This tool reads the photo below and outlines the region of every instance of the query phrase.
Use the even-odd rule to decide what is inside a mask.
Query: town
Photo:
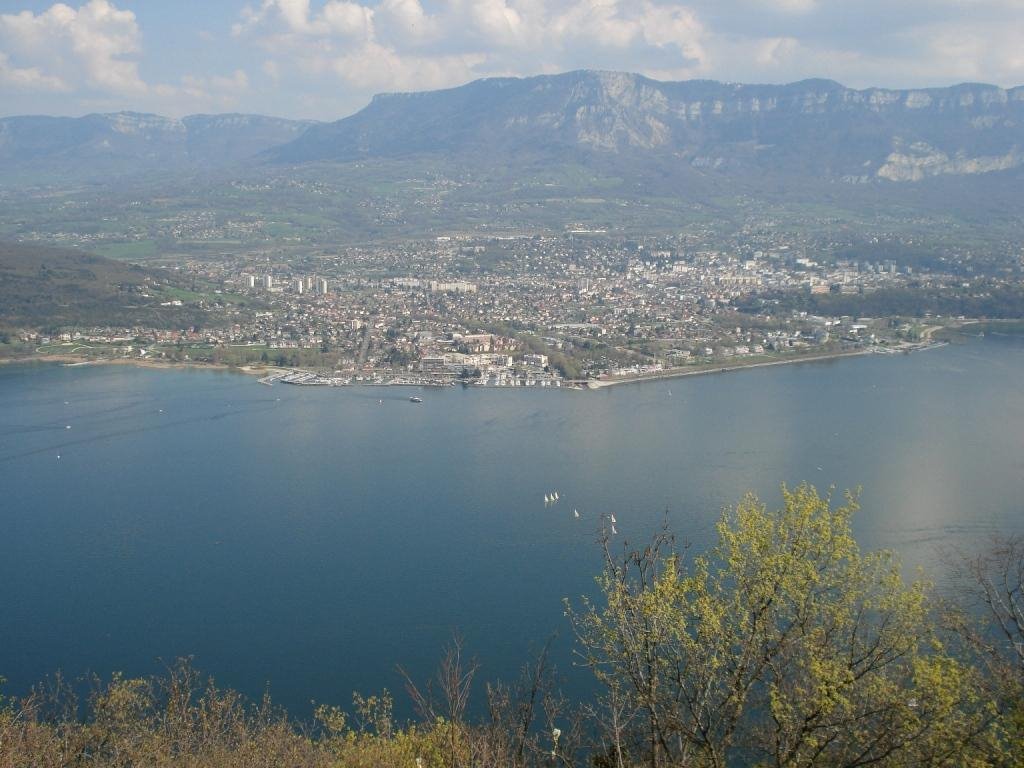
[[[52,334],[27,330],[20,337],[43,351],[173,362],[216,363],[263,371],[263,380],[310,385],[391,384],[553,387],[598,385],[622,380],[821,356],[907,349],[929,342],[929,322],[902,312],[814,311],[817,300],[863,307],[871,294],[944,290],[968,292],[999,277],[971,275],[973,268],[961,263],[942,268],[812,254],[806,243],[749,237],[725,247],[707,248],[695,234],[625,240],[582,229],[555,235],[492,237],[450,235],[392,245],[354,246],[283,258],[271,250],[162,265],[161,271],[194,284],[194,291],[167,294],[156,280],[144,297],[165,296],[164,306],[195,305],[208,320],[188,328],[123,327],[64,328]]]

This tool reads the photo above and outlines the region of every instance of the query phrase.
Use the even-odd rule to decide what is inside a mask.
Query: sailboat
[[[558,492],[556,490],[553,494],[553,500],[557,501],[559,498]]]
[[[617,522],[616,518],[613,513],[611,516],[610,514],[610,520],[612,524],[618,523]]]
[[[548,495],[548,494],[545,493],[544,496],[544,501],[545,505],[549,504],[550,503],[550,499]]]
[[[574,517],[578,519],[580,516],[579,512],[574,508],[573,512],[574,516]]]
[[[615,535],[618,533],[616,528],[614,524],[611,527],[611,532],[614,536]]]

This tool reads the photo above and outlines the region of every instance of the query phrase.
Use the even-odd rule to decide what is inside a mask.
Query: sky
[[[0,0],[0,115],[35,114],[69,115],[130,110],[178,117],[193,113],[242,112],[325,120],[339,119],[362,108],[376,92],[449,88],[481,77],[537,75],[585,68],[638,72],[663,81],[700,78],[747,83],[784,83],[812,77],[830,78],[852,87],[914,88],[980,81],[1007,87],[1024,84],[1024,0],[545,0],[67,0]]]

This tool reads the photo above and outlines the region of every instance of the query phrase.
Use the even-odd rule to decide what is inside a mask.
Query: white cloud
[[[6,110],[145,109],[177,113],[226,107],[331,118],[360,107],[374,91],[450,87],[479,77],[551,73],[580,68],[634,71],[659,79],[709,78],[745,82],[783,82],[825,76],[853,86],[916,87],[976,79],[1011,86],[1024,83],[1024,37],[1020,23],[1024,0],[785,0],[252,0],[236,17],[230,41],[195,29],[209,54],[205,72],[195,73],[187,60],[149,60],[142,69],[142,26],[150,22],[141,2],[136,13],[121,7],[131,0],[54,0],[46,10],[0,13],[0,90]],[[146,25],[147,40],[159,39],[163,29]],[[0,0],[6,8],[25,0]]]
[[[272,59],[266,59],[261,66],[262,71],[275,83],[279,82],[281,77],[281,69],[278,63]]]
[[[77,9],[59,2],[38,15],[26,10],[19,14],[0,14],[0,45],[9,56],[12,52],[18,61],[29,64],[28,69],[37,69],[41,76],[40,83],[53,82],[54,78],[68,84],[83,85],[98,91],[120,94],[140,94],[146,92],[146,85],[139,76],[137,63],[133,58],[140,52],[139,32],[134,13],[117,8],[107,0],[91,0]]]
[[[925,43],[929,61],[933,63],[932,76],[944,80],[993,80],[1009,83],[1024,84],[1024,26],[969,23],[930,25],[918,30],[917,34]],[[1019,9],[1024,12],[1024,2]]]
[[[761,81],[786,82],[812,77],[827,77],[853,87],[909,88],[946,85],[971,80],[1010,86],[1024,83],[1024,35],[1014,26],[985,21],[946,20],[929,22],[889,30],[872,50],[845,39],[825,39],[808,35],[752,38],[735,36],[715,36],[711,41],[715,78],[750,81],[759,76]]]
[[[239,67],[227,75],[177,75],[177,84],[145,82],[139,72],[138,59],[141,55],[141,32],[134,12],[120,9],[108,0],[89,0],[76,9],[63,3],[56,3],[38,14],[28,11],[12,14],[0,14],[0,89],[28,93],[75,93],[83,109],[151,109],[179,114],[200,109],[237,107],[240,103],[240,97],[249,90],[248,75]]]
[[[312,12],[309,0],[264,0],[257,9],[247,5],[242,11],[241,20],[232,27],[236,36],[253,29],[266,28],[275,28],[278,34],[303,35],[323,35],[337,33],[348,35],[366,31],[372,25],[373,9],[350,0],[328,0],[317,13]]]
[[[760,3],[772,9],[780,10],[786,13],[807,13],[816,9],[820,6],[818,0],[759,0]]]
[[[332,71],[346,82],[361,89],[384,90],[411,90],[440,88],[472,79],[475,67],[482,63],[483,57],[479,55],[460,55],[424,57],[398,55],[394,50],[370,41],[356,50],[338,56],[332,60]]]
[[[309,26],[309,18],[310,4],[309,0],[265,0],[260,12],[261,16],[269,13],[275,9],[292,31],[299,32],[305,31]]]
[[[383,0],[376,8],[373,18],[376,30],[384,37],[400,44],[415,45],[437,40],[441,27],[437,19],[426,12],[419,0]]]
[[[0,51],[0,90],[5,89],[35,91],[66,92],[70,90],[70,86],[58,77],[44,73],[36,67],[18,68],[10,65],[8,56]]]
[[[211,86],[216,90],[244,91],[248,89],[249,85],[248,77],[245,71],[241,69],[237,69],[229,76],[215,76],[210,79]]]
[[[706,32],[696,15],[687,8],[656,6],[648,2],[644,13],[640,18],[640,27],[643,40],[655,46],[677,46],[689,59],[702,60],[705,56],[702,45]]]
[[[525,20],[515,8],[502,0],[469,0],[459,5],[461,13],[467,14],[469,23],[482,37],[493,45],[518,45],[529,39],[525,35],[537,30],[530,23],[533,19]]]
[[[685,76],[701,72],[706,66],[705,31],[696,15],[681,4],[631,0],[439,0],[428,11],[420,0],[379,0],[376,4],[331,0],[315,8],[306,0],[265,0],[257,7],[246,7],[232,32],[273,52],[278,77],[289,67],[308,76],[332,74],[359,91],[415,89],[456,85],[476,77],[507,73],[532,74],[569,68],[599,66],[616,58],[644,60],[644,66],[618,66],[659,75]]]
[[[345,38],[366,39],[372,38],[374,10],[356,3],[343,0],[331,0],[324,7],[321,13],[317,18],[317,25],[323,25],[330,34],[338,35]]]

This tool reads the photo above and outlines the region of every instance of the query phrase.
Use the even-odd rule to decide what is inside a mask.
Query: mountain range
[[[521,153],[584,157],[596,163],[617,156],[725,172],[764,171],[815,175],[851,181],[918,181],[937,175],[975,174],[1016,168],[1024,164],[1024,87],[1009,89],[973,84],[921,90],[851,89],[829,80],[808,80],[786,85],[740,85],[707,81],[659,82],[633,73],[582,71],[552,76],[479,80],[459,88],[421,93],[380,95],[359,113],[336,122],[312,126],[295,140],[268,152],[274,160],[293,163],[439,153],[451,157],[490,159]]]
[[[206,255],[272,241],[292,247],[431,235],[453,231],[510,232],[563,231],[566,227],[625,232],[677,231],[688,224],[733,229],[750,225],[828,232],[848,229],[865,238],[900,231],[910,238],[955,239],[959,248],[1011,253],[1024,234],[1019,200],[1024,199],[1024,89],[975,84],[914,90],[852,89],[828,80],[808,80],[786,85],[744,85],[705,81],[661,82],[631,73],[580,71],[548,76],[486,79],[440,91],[378,95],[361,111],[335,122],[299,121],[253,115],[198,115],[176,119],[130,112],[80,117],[12,117],[0,119],[0,238],[103,245],[105,255],[143,257],[176,248]]]
[[[222,167],[249,162],[262,152],[295,139],[311,126],[312,122],[243,114],[193,115],[180,119],[130,112],[93,114],[78,118],[39,116],[19,116],[0,119],[0,173],[24,177],[82,178],[98,182],[110,176],[129,176],[152,171],[168,172]]]
[[[79,118],[13,117],[0,119],[0,172],[54,171],[64,176],[117,174],[188,169],[352,161],[373,158],[433,157],[465,164],[508,163],[520,158],[616,165],[639,162],[732,175],[748,172],[820,177],[851,182],[919,182],[936,176],[985,174],[1024,166],[1024,87],[1005,89],[980,83],[916,90],[850,89],[830,80],[807,80],[786,85],[742,85],[709,81],[661,82],[626,72],[579,71],[550,76],[482,79],[457,88],[418,93],[382,94],[358,113],[332,123],[318,123],[248,115],[193,115],[179,120],[136,113],[97,114]]]

